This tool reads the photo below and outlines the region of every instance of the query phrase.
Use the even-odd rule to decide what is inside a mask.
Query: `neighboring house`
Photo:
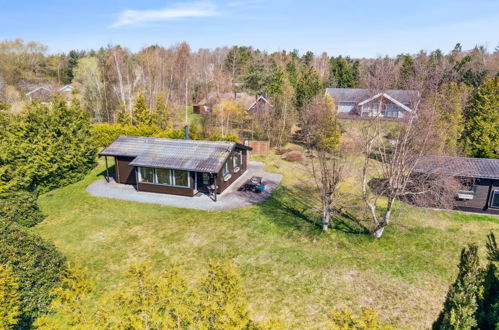
[[[199,192],[212,192],[221,193],[246,171],[249,156],[248,152],[251,148],[234,142],[218,141],[183,140],[161,138],[133,137],[121,136],[100,152],[98,156],[105,156],[107,165],[107,156],[114,157],[116,166],[115,171],[115,179],[118,183],[134,185],[138,191],[142,191],[187,196],[193,196]]]
[[[48,103],[52,97],[56,92],[60,94],[68,100],[71,96],[73,89],[72,85],[66,85],[61,88],[57,89],[44,86],[42,86],[35,88],[26,94],[26,95],[31,103],[34,100],[38,100],[44,103]]]
[[[34,100],[38,100],[42,102],[48,102],[52,96],[53,93],[52,90],[46,87],[41,86],[34,89],[27,93],[26,94],[26,95],[31,103]]]
[[[58,91],[66,100],[70,100],[71,99],[74,88],[72,85],[68,84],[59,89]]]
[[[199,103],[193,107],[193,112],[199,114],[206,114],[211,113],[215,105],[223,101],[233,101],[239,104],[245,110],[249,112],[267,111],[271,111],[271,104],[266,98],[262,96],[252,95],[245,93],[219,93],[211,92],[203,99]]]
[[[407,118],[409,114],[413,112],[419,101],[419,92],[412,90],[388,90],[378,93],[368,89],[344,88],[327,88],[326,91],[333,99],[340,115],[348,116],[377,117],[397,119]]]
[[[499,214],[499,159],[490,159],[459,157],[442,156],[426,156],[418,161],[414,170],[416,173],[433,174],[441,174],[453,177],[459,179],[463,184],[462,190],[456,191],[456,199],[454,208],[460,210],[484,212],[494,214]]]

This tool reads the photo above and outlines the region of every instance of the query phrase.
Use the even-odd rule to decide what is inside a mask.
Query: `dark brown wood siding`
[[[247,150],[244,150],[236,148],[231,154],[228,159],[229,163],[229,172],[232,176],[226,181],[224,180],[223,173],[223,167],[220,171],[217,176],[216,182],[217,186],[217,193],[220,194],[226,189],[235,181],[241,176],[245,173],[248,167],[248,154]],[[234,154],[240,151],[242,152],[242,163],[240,167],[240,171],[234,174],[233,161]]]
[[[489,207],[491,199],[491,192],[499,189],[499,180],[481,179],[477,179],[475,183],[477,187],[476,192],[472,200],[457,200],[455,203],[455,208],[459,210],[470,211],[478,211],[485,212],[493,214],[499,214],[499,209],[491,208]]]
[[[118,183],[129,184],[136,184],[136,179],[135,168],[128,164],[136,157],[125,157],[119,156],[115,158],[116,169],[115,167],[116,175],[116,180]]]
[[[157,185],[151,184],[139,183],[138,186],[138,190],[141,191],[158,193],[169,194],[187,196],[191,197],[194,196],[194,189],[190,188],[186,188],[176,187]]]

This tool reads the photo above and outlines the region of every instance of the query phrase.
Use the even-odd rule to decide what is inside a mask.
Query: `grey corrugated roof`
[[[139,137],[133,137],[121,136],[99,153],[100,156],[123,156],[136,157],[129,165],[136,166],[175,169],[201,172],[218,173],[227,159],[231,152],[237,145],[242,148],[249,148],[232,142],[218,141],[182,140],[161,138]]]
[[[336,102],[354,102],[359,103],[372,97],[379,93],[379,92],[373,90],[356,88],[327,88],[326,91],[330,96],[334,98]],[[410,104],[416,101],[419,94],[418,91],[412,90],[387,90],[383,92],[389,95],[398,101],[404,104]]]
[[[499,180],[499,159],[468,158],[466,157],[438,156],[424,156],[416,164],[415,171],[429,174],[436,173],[459,177],[482,178]]]

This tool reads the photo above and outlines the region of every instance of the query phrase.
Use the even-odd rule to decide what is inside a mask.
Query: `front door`
[[[203,192],[208,192],[208,186],[213,183],[213,177],[211,174],[207,173],[202,173],[198,172],[197,175],[197,190]]]

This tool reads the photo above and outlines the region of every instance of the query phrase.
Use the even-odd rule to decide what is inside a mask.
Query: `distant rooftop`
[[[234,148],[237,147],[247,149],[251,148],[232,142],[220,141],[183,140],[148,137],[137,137],[121,136],[99,153],[100,156],[115,156],[136,157],[129,165],[133,166],[163,168],[202,172],[214,173],[218,173]]]
[[[499,159],[468,158],[466,157],[438,156],[425,156],[418,161],[414,170],[417,172],[432,174],[443,174],[458,177],[493,179],[499,180]]]
[[[326,91],[330,96],[334,98],[336,102],[352,102],[359,103],[368,99],[374,96],[380,92],[368,89],[352,88],[327,88]],[[414,90],[385,90],[384,93],[390,96],[400,102],[404,104],[410,104],[416,101],[419,96],[419,92]]]

